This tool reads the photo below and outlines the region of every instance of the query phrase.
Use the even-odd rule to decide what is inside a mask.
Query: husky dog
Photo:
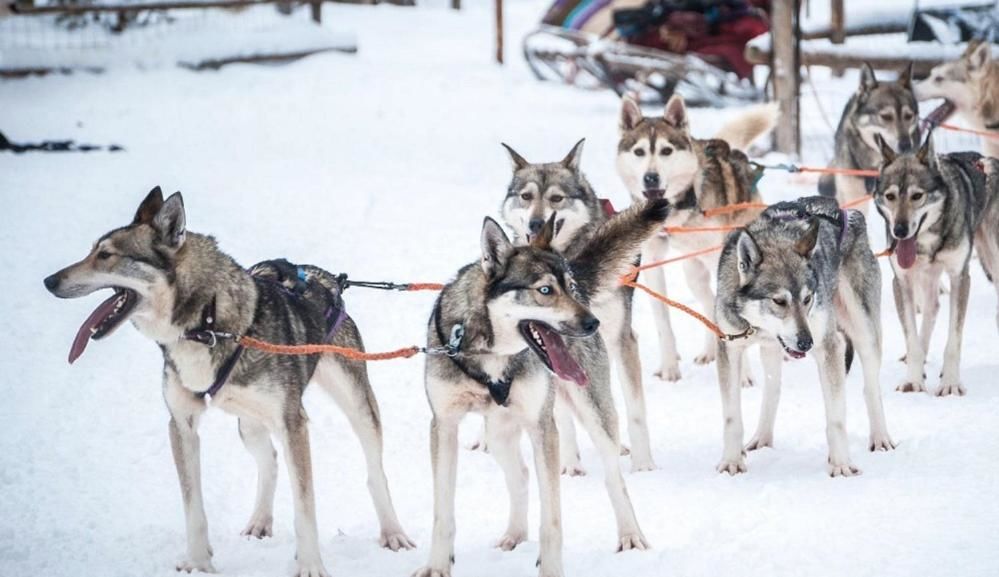
[[[917,102],[912,89],[912,64],[908,66],[894,82],[879,81],[871,67],[866,63],[862,69],[859,87],[844,108],[835,136],[835,155],[831,165],[835,168],[867,170],[875,170],[881,163],[880,151],[874,136],[879,135],[894,147],[903,151],[912,151],[920,143],[920,128]],[[876,178],[837,174],[822,176],[819,181],[819,193],[824,196],[835,197],[843,204],[873,193]],[[866,215],[866,207],[860,208]]]
[[[757,215],[759,210],[746,210],[706,217],[702,211],[747,202],[763,202],[755,187],[756,176],[745,155],[739,151],[772,129],[776,121],[776,109],[771,105],[750,108],[721,130],[714,140],[702,140],[691,138],[687,113],[683,98],[676,94],[667,103],[662,117],[644,117],[637,103],[629,97],[623,99],[619,123],[620,135],[616,164],[618,171],[635,203],[654,198],[665,198],[673,205],[667,226],[702,227],[741,226]],[[657,234],[642,246],[641,262],[650,263],[663,259],[670,248],[689,253],[721,244],[724,233]],[[717,253],[682,261],[686,280],[705,313],[710,315],[714,308],[714,293],[711,286],[712,273],[717,267]],[[654,318],[660,339],[661,361],[657,375],[668,382],[680,379],[679,357],[667,307],[656,300],[654,304]],[[707,364],[715,359],[716,339],[708,332],[702,352],[694,359],[697,364]],[[655,291],[666,294],[665,270],[653,269],[646,272],[648,285]]]
[[[78,298],[102,289],[112,289],[115,293],[95,310],[81,327],[70,353],[71,362],[82,353],[89,339],[104,338],[128,320],[160,346],[164,357],[163,394],[170,414],[169,433],[185,509],[188,551],[177,570],[214,572],[201,488],[198,424],[209,403],[205,392],[209,390],[211,403],[239,417],[239,435],[258,465],[257,503],[243,534],[259,538],[272,535],[272,513],[277,474],[276,454],[270,437],[276,437],[285,456],[294,501],[298,575],[308,577],[326,576],[318,544],[307,418],[301,399],[308,382],[315,381],[329,393],[345,412],[364,449],[369,478],[368,484],[381,526],[381,544],[393,550],[415,546],[403,531],[394,511],[382,465],[382,436],[378,409],[364,363],[335,356],[279,356],[246,350],[225,335],[245,335],[280,344],[320,343],[330,335],[332,344],[358,349],[364,347],[356,325],[340,308],[335,320],[330,318],[335,304],[325,270],[304,267],[321,273],[318,281],[303,282],[299,293],[272,279],[274,266],[264,265],[265,275],[253,276],[217,247],[214,238],[187,231],[184,204],[179,192],[164,200],[159,186],[143,200],[132,222],[99,238],[86,258],[44,279],[46,288],[59,298]]]
[[[889,450],[895,447],[887,431],[879,383],[882,349],[880,314],[881,272],[868,243],[865,218],[861,212],[841,210],[833,199],[813,197],[773,205],[744,229],[730,234],[721,255],[718,273],[719,288],[716,312],[719,327],[732,339],[720,341],[717,367],[722,399],[724,422],[724,451],[717,471],[735,474],[746,471],[745,451],[773,446],[773,431],[781,383],[782,356],[800,359],[813,349],[825,402],[829,451],[828,468],[830,476],[851,476],[861,473],[850,461],[846,431],[845,379],[850,356],[840,330],[851,340],[863,364],[865,397],[870,425],[869,450]],[[760,418],[756,434],[744,448],[739,386],[741,350],[759,341],[766,377]]]
[[[927,78],[915,84],[914,89],[915,95],[920,101],[937,98],[945,98],[969,124],[977,130],[994,131],[999,135],[999,62],[992,58],[992,46],[989,42],[975,41],[970,43],[961,58],[956,61],[936,66]],[[983,152],[986,156],[999,157],[999,138],[982,137]]]
[[[930,338],[939,308],[939,279],[946,271],[950,282],[950,317],[940,386],[934,391],[937,396],[954,394],[963,395],[966,391],[960,379],[960,361],[962,337],[970,285],[969,264],[973,247],[977,243],[982,264],[988,276],[995,281],[999,272],[999,253],[996,249],[999,232],[999,161],[982,157],[976,153],[961,153],[937,156],[933,154],[931,134],[917,152],[898,155],[886,142],[880,140],[881,152],[884,160],[875,197],[875,205],[885,221],[888,237],[892,240],[893,252],[891,263],[894,273],[893,287],[897,311],[905,334],[907,377],[897,389],[904,392],[925,392],[924,366]],[[916,306],[923,312],[922,328],[916,329]]]
[[[514,244],[528,244],[535,238],[551,215],[557,213],[552,249],[571,259],[587,246],[586,241],[607,218],[600,201],[580,169],[580,163],[584,140],[580,140],[559,163],[530,163],[510,147],[504,144],[513,162],[513,176],[501,209],[503,219],[514,232],[513,239]],[[618,371],[627,413],[632,471],[647,471],[655,468],[651,452],[638,343],[631,324],[633,289],[629,287],[615,287],[606,293],[594,294],[590,300],[590,308],[601,322],[600,334]],[[558,402],[555,413],[560,435],[562,473],[573,475],[586,474],[581,465],[572,416]]]
[[[482,228],[480,261],[461,268],[456,279],[444,288],[435,306],[428,326],[428,350],[446,350],[449,355],[429,356],[426,365],[426,388],[433,415],[431,426],[431,454],[434,482],[434,520],[431,550],[427,565],[414,574],[418,577],[444,577],[451,574],[455,528],[454,508],[458,427],[465,414],[478,411],[485,417],[489,448],[505,473],[510,501],[509,527],[496,546],[509,551],[527,538],[527,471],[520,453],[521,431],[525,429],[533,445],[541,506],[539,574],[546,577],[562,576],[558,430],[552,417],[556,394],[569,406],[584,425],[602,457],[608,488],[618,525],[618,550],[647,548],[620,471],[617,415],[609,386],[609,361],[598,329],[600,322],[587,308],[591,295],[611,290],[626,271],[640,245],[667,217],[669,206],[661,199],[619,214],[596,229],[572,260],[551,249],[557,215],[552,216],[527,246],[514,246],[497,223],[487,217]]]

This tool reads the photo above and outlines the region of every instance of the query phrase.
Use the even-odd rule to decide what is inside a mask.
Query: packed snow
[[[598,192],[624,207],[628,198],[614,170],[618,101],[611,92],[587,92],[535,81],[519,56],[517,43],[546,8],[540,0],[507,2],[507,66],[493,64],[491,9],[487,2],[456,13],[440,5],[411,8],[326,5],[327,26],[356,32],[359,54],[323,54],[281,67],[239,65],[201,74],[171,67],[0,82],[0,129],[13,141],[61,139],[123,144],[125,153],[0,155],[0,292],[0,369],[0,575],[170,577],[185,548],[183,512],[166,430],[168,417],[160,394],[161,356],[157,347],[129,326],[91,347],[72,367],[65,358],[78,325],[106,294],[66,302],[52,297],[42,286],[43,277],[84,256],[96,237],[127,222],[150,187],[184,191],[189,229],[215,235],[223,248],[245,265],[276,256],[318,265],[365,280],[444,281],[477,256],[482,216],[497,213],[511,173],[501,140],[531,160],[558,160],[581,136],[587,139],[582,166]],[[993,576],[999,574],[998,517],[999,399],[995,292],[975,262],[962,364],[967,396],[942,398],[893,391],[904,375],[903,344],[890,289],[891,269],[883,262],[885,353],[882,382],[889,429],[899,446],[894,452],[869,454],[860,370],[849,375],[848,429],[852,458],[865,474],[851,479],[827,478],[824,412],[814,364],[807,360],[787,363],[775,448],[749,454],[747,475],[718,475],[722,421],[714,366],[693,365],[704,331],[695,321],[674,313],[683,358],[681,382],[665,383],[652,376],[659,358],[648,298],[635,297],[656,471],[625,475],[640,523],[653,549],[615,555],[615,525],[596,451],[581,433],[585,477],[562,479],[565,574],[576,576]],[[361,451],[344,417],[322,392],[307,392],[321,548],[327,567],[338,576],[406,576],[427,560],[432,520],[428,406],[423,392],[422,359],[371,363],[370,371],[384,423],[387,474],[398,514],[418,549],[397,554],[378,548],[378,524],[366,490]],[[271,576],[291,573],[295,548],[290,493],[282,470],[276,503],[274,537],[260,542],[238,536],[252,509],[256,466],[239,441],[233,416],[210,410],[201,427],[204,491],[215,565],[224,576]],[[506,494],[500,469],[486,453],[461,451],[458,473],[455,577],[533,576],[537,554],[537,486],[531,485],[531,540],[508,554],[492,548],[506,524]],[[422,343],[435,294],[350,290],[346,299],[371,351]],[[839,80],[815,73],[816,97],[805,96],[806,162],[824,162],[832,153],[832,127],[858,79],[854,73]],[[765,200],[774,201],[813,193],[815,180],[772,172],[760,184]],[[948,309],[945,299],[927,368],[929,386],[937,385]],[[735,111],[694,110],[693,132],[708,137]],[[761,391],[760,386],[743,392],[747,437],[755,425]],[[673,296],[696,307],[678,268],[670,276]],[[463,442],[474,439],[481,421],[473,416],[462,427]],[[872,213],[873,248],[884,248],[881,221]]]

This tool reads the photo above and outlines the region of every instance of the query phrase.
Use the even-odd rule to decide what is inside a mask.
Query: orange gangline
[[[667,305],[676,308],[698,320],[707,328],[720,338],[723,338],[725,335],[716,324],[705,316],[693,309],[683,304],[673,300],[635,281],[622,279],[622,284],[639,289]]]
[[[368,361],[376,361],[411,357],[421,352],[420,348],[415,346],[407,347],[393,351],[377,353],[370,353],[350,348],[326,344],[280,345],[267,342],[248,336],[244,336],[239,339],[239,343],[245,347],[279,355],[337,354],[353,360]]]
[[[852,176],[879,176],[879,170],[867,169],[852,169],[828,167],[824,168],[816,167],[798,167],[798,170],[803,173],[837,174]]]
[[[970,133],[989,138],[999,138],[999,132],[991,131],[984,131],[962,127],[951,124],[942,123],[938,126],[947,130]]]

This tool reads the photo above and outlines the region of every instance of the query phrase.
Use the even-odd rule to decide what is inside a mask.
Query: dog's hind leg
[[[393,505],[383,465],[383,440],[378,405],[369,381],[366,366],[363,362],[348,361],[326,356],[319,363],[314,378],[332,397],[347,417],[362,446],[367,468],[367,483],[380,524],[379,545],[394,551],[414,548],[415,544],[405,533],[399,521]]]
[[[655,300],[651,302],[653,317],[659,338],[661,357],[660,368],[655,374],[664,381],[676,381],[680,379],[679,358],[676,346],[676,341],[670,318],[669,310],[665,304]],[[641,258],[642,262],[647,264],[663,259],[669,247],[663,239],[653,238],[643,244]],[[660,268],[654,268],[643,272],[643,279],[653,291],[666,296],[666,281],[664,271]]]
[[[306,413],[298,399],[287,401],[296,402],[298,407],[285,407],[282,411],[283,421],[275,432],[280,442],[288,470],[288,476],[294,504],[294,522],[296,537],[296,547],[297,577],[330,577],[322,562],[319,546],[315,505],[314,486],[312,474],[311,452]]]
[[[496,547],[505,551],[510,551],[527,539],[528,533],[527,525],[528,505],[528,472],[521,453],[521,426],[507,416],[494,413],[489,416],[486,428],[488,442],[492,449],[491,453],[503,470],[509,495],[510,505],[508,526],[504,534],[497,543]]]
[[[634,549],[648,549],[648,544],[639,526],[621,471],[617,415],[610,392],[608,383],[599,383],[595,375],[591,375],[590,385],[584,388],[569,383],[565,383],[574,410],[600,454],[605,474],[605,483],[616,517],[619,535],[618,551]]]
[[[761,357],[765,374],[764,389],[759,420],[756,432],[744,449],[751,451],[766,447],[773,447],[774,428],[777,408],[779,403],[782,375],[783,353],[776,342],[768,341],[761,344]],[[746,359],[745,347],[740,357]]]
[[[854,476],[862,472],[853,465],[850,458],[846,428],[845,373],[845,344],[834,328],[821,337],[821,341],[815,345],[814,352],[825,406],[827,443],[829,447],[828,468],[830,476]]]
[[[427,564],[413,573],[413,577],[449,577],[454,559],[455,517],[455,493],[458,451],[458,427],[461,415],[449,415],[445,418],[435,414],[431,422],[430,433],[434,494],[434,518],[430,554]]]
[[[967,261],[959,272],[950,274],[950,282],[951,286],[948,339],[945,347],[943,368],[941,376],[941,385],[933,392],[937,396],[944,396],[952,394],[963,395],[967,392],[960,379],[960,366],[963,332],[970,289],[970,278]]]
[[[539,577],[562,577],[563,573],[560,486],[558,460],[559,432],[552,418],[544,413],[536,423],[526,425],[532,443],[539,491],[540,511],[541,520],[539,533],[540,543],[538,564],[539,568]]]
[[[637,340],[630,324],[630,315],[623,315],[619,334],[605,340],[610,355],[617,367],[619,378],[621,382],[627,417],[628,432],[631,445],[630,451],[632,471],[650,471],[655,469],[651,451],[645,398],[642,380],[642,372]]]
[[[207,519],[204,511],[200,465],[200,441],[197,431],[201,415],[206,410],[205,402],[183,387],[174,371],[168,367],[164,375],[164,397],[170,414],[169,437],[182,494],[186,522],[187,548],[186,558],[177,564],[177,570],[186,572],[199,571],[209,573],[216,572],[211,562],[212,552],[208,537]]]
[[[268,429],[262,422],[248,417],[239,417],[239,434],[245,446],[256,462],[258,467],[257,490],[254,510],[248,523],[240,535],[261,538],[273,536],[273,504],[277,478],[277,464],[276,455]]]
[[[554,405],[554,417],[559,433],[559,448],[561,473],[570,476],[582,476],[587,474],[581,463],[573,414],[569,406],[569,401],[560,384],[556,390],[556,397]]]

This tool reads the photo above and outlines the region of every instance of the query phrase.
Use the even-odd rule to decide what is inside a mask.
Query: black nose
[[[912,140],[908,138],[904,138],[899,141],[899,151],[903,153],[910,152],[913,150]]]
[[[810,334],[799,334],[796,343],[798,351],[803,352],[807,352],[812,348],[813,344],[813,340]]]
[[[588,334],[592,334],[596,332],[601,322],[595,317],[591,315],[583,321],[582,325],[584,332]]]
[[[545,220],[541,218],[532,218],[528,224],[529,231],[533,234],[539,233],[545,224]]]
[[[45,278],[43,282],[46,288],[50,291],[54,291],[58,287],[59,283],[59,279],[57,274],[53,274]]]
[[[896,223],[893,228],[893,233],[896,238],[903,239],[907,237],[909,228],[907,223]]]
[[[660,183],[660,179],[658,174],[653,172],[649,172],[644,175],[643,180],[646,188],[657,188]]]

